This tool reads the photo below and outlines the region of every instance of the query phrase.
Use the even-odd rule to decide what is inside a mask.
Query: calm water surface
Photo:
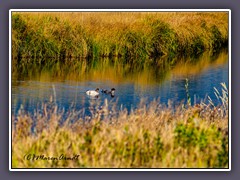
[[[214,87],[221,91],[220,83],[224,82],[228,85],[228,54],[223,52],[213,57],[206,54],[197,59],[183,59],[177,64],[171,65],[171,63],[163,63],[164,60],[160,60],[156,63],[150,63],[142,65],[138,68],[133,69],[130,65],[124,65],[120,63],[116,63],[116,60],[102,59],[100,63],[91,63],[90,65],[86,62],[76,63],[76,61],[66,65],[56,64],[50,67],[31,66],[24,69],[13,69],[12,76],[12,113],[16,116],[21,106],[28,112],[33,113],[35,109],[38,109],[43,102],[49,102],[51,96],[57,104],[59,108],[68,111],[71,106],[78,110],[85,110],[85,114],[89,114],[89,107],[93,105],[103,105],[106,98],[110,106],[115,103],[117,109],[126,108],[130,111],[138,106],[141,99],[144,98],[147,105],[152,100],[157,99],[161,103],[167,104],[170,99],[175,105],[186,101],[186,88],[185,90],[186,77],[189,81],[189,91],[192,103],[197,103],[202,100],[206,100],[206,96],[210,96],[215,104],[219,103],[214,94]],[[111,89],[113,86],[116,90],[114,98],[101,93],[99,98],[90,98],[84,93],[89,89],[94,89],[98,87],[105,89]]]

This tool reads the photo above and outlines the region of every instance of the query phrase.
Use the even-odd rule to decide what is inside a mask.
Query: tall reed
[[[18,115],[12,117],[12,167],[15,168],[228,168],[228,103],[226,94],[222,95],[218,94],[218,98],[223,99],[224,104],[212,107],[203,103],[192,106],[172,106],[170,102],[168,107],[157,103],[157,101],[153,101],[147,106],[142,99],[138,108],[128,113],[126,109],[116,112],[114,106],[110,108],[106,100],[103,107],[94,106],[90,107],[92,115],[83,117],[78,115],[84,112],[72,110],[66,117],[53,102],[43,104],[41,111],[36,110],[33,116],[21,108]],[[58,157],[62,155],[68,157],[72,157],[79,154],[79,158],[74,160],[51,160],[24,158],[31,156]],[[223,88],[224,92],[227,90]]]
[[[45,61],[40,58],[50,57],[63,59],[67,57],[91,57],[95,58],[100,56],[105,57],[117,57],[121,56],[130,61],[137,61],[137,63],[143,61],[147,58],[166,55],[171,56],[175,56],[176,54],[191,55],[199,54],[206,50],[216,51],[223,47],[226,47],[228,43],[228,13],[222,12],[12,12],[12,55],[14,58],[29,57],[35,57],[35,61]]]

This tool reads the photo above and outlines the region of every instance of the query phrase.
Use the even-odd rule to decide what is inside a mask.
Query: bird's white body
[[[98,96],[99,94],[98,89],[94,90],[90,90],[86,91],[86,94],[90,96]]]

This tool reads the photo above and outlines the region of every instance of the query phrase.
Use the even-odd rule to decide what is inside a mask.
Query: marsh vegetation
[[[66,12],[13,12],[12,17],[12,145],[12,168],[19,168],[228,168],[229,159],[228,126],[229,121],[228,78],[228,13],[221,12]],[[116,96],[112,98],[102,95],[96,100],[87,98],[85,92],[89,88],[116,88]],[[78,159],[70,161],[58,160],[25,160],[27,154],[43,155],[48,157],[80,155]]]
[[[17,117],[12,117],[12,166],[20,168],[26,167],[31,168],[61,168],[59,167],[78,168],[139,168],[228,168],[228,91],[225,84],[222,84],[223,88],[221,91],[216,90],[216,94],[222,102],[222,106],[215,106],[211,101],[209,105],[203,103],[193,106],[183,105],[175,107],[173,106],[163,106],[154,101],[147,106],[143,100],[139,105],[139,107],[130,113],[125,109],[117,113],[105,103],[104,107],[94,107],[91,115],[83,119],[78,116],[81,112],[71,111],[66,118],[58,111],[57,106],[50,103],[43,104],[41,114],[39,110],[32,116],[27,113],[20,111]],[[45,155],[51,157],[62,154],[70,157],[74,154],[79,154],[80,158],[76,161],[65,161],[27,160],[22,157],[27,154]]]
[[[42,61],[42,58],[50,57],[63,59],[71,57],[83,58],[92,57],[90,58],[107,57],[124,57],[125,60],[130,61],[134,59],[138,61],[133,63],[140,63],[147,58],[151,58],[159,56],[175,56],[180,54],[187,56],[200,54],[207,50],[213,51],[218,51],[219,49],[228,45],[228,14],[223,12],[165,12],[71,12],[67,13],[39,12],[23,12],[12,14],[12,54],[13,58],[30,57],[34,57],[36,61]]]

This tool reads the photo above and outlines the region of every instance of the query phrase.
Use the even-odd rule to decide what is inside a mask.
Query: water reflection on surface
[[[48,102],[53,95],[59,107],[68,110],[72,104],[78,110],[85,109],[88,113],[88,108],[93,104],[103,105],[105,99],[109,100],[110,105],[116,102],[118,109],[122,107],[129,110],[138,106],[141,98],[146,98],[148,103],[154,99],[159,99],[160,102],[167,104],[168,100],[178,103],[186,101],[185,79],[189,78],[189,92],[191,97],[192,103],[196,103],[205,98],[209,95],[216,104],[219,103],[214,94],[214,88],[221,89],[220,83],[225,82],[228,86],[228,53],[222,52],[215,56],[210,56],[207,52],[197,59],[190,58],[170,59],[166,57],[158,60],[149,60],[145,63],[132,63],[124,64],[122,59],[112,58],[114,59],[104,58],[96,60],[77,60],[73,59],[62,62],[55,62],[42,66],[35,64],[30,64],[25,66],[17,67],[13,62],[12,69],[12,113],[16,114],[22,104],[25,110],[31,112],[44,102]],[[116,88],[116,94],[114,98],[101,93],[99,98],[93,99],[86,96],[85,91],[89,89],[94,89],[97,87],[107,89]]]

